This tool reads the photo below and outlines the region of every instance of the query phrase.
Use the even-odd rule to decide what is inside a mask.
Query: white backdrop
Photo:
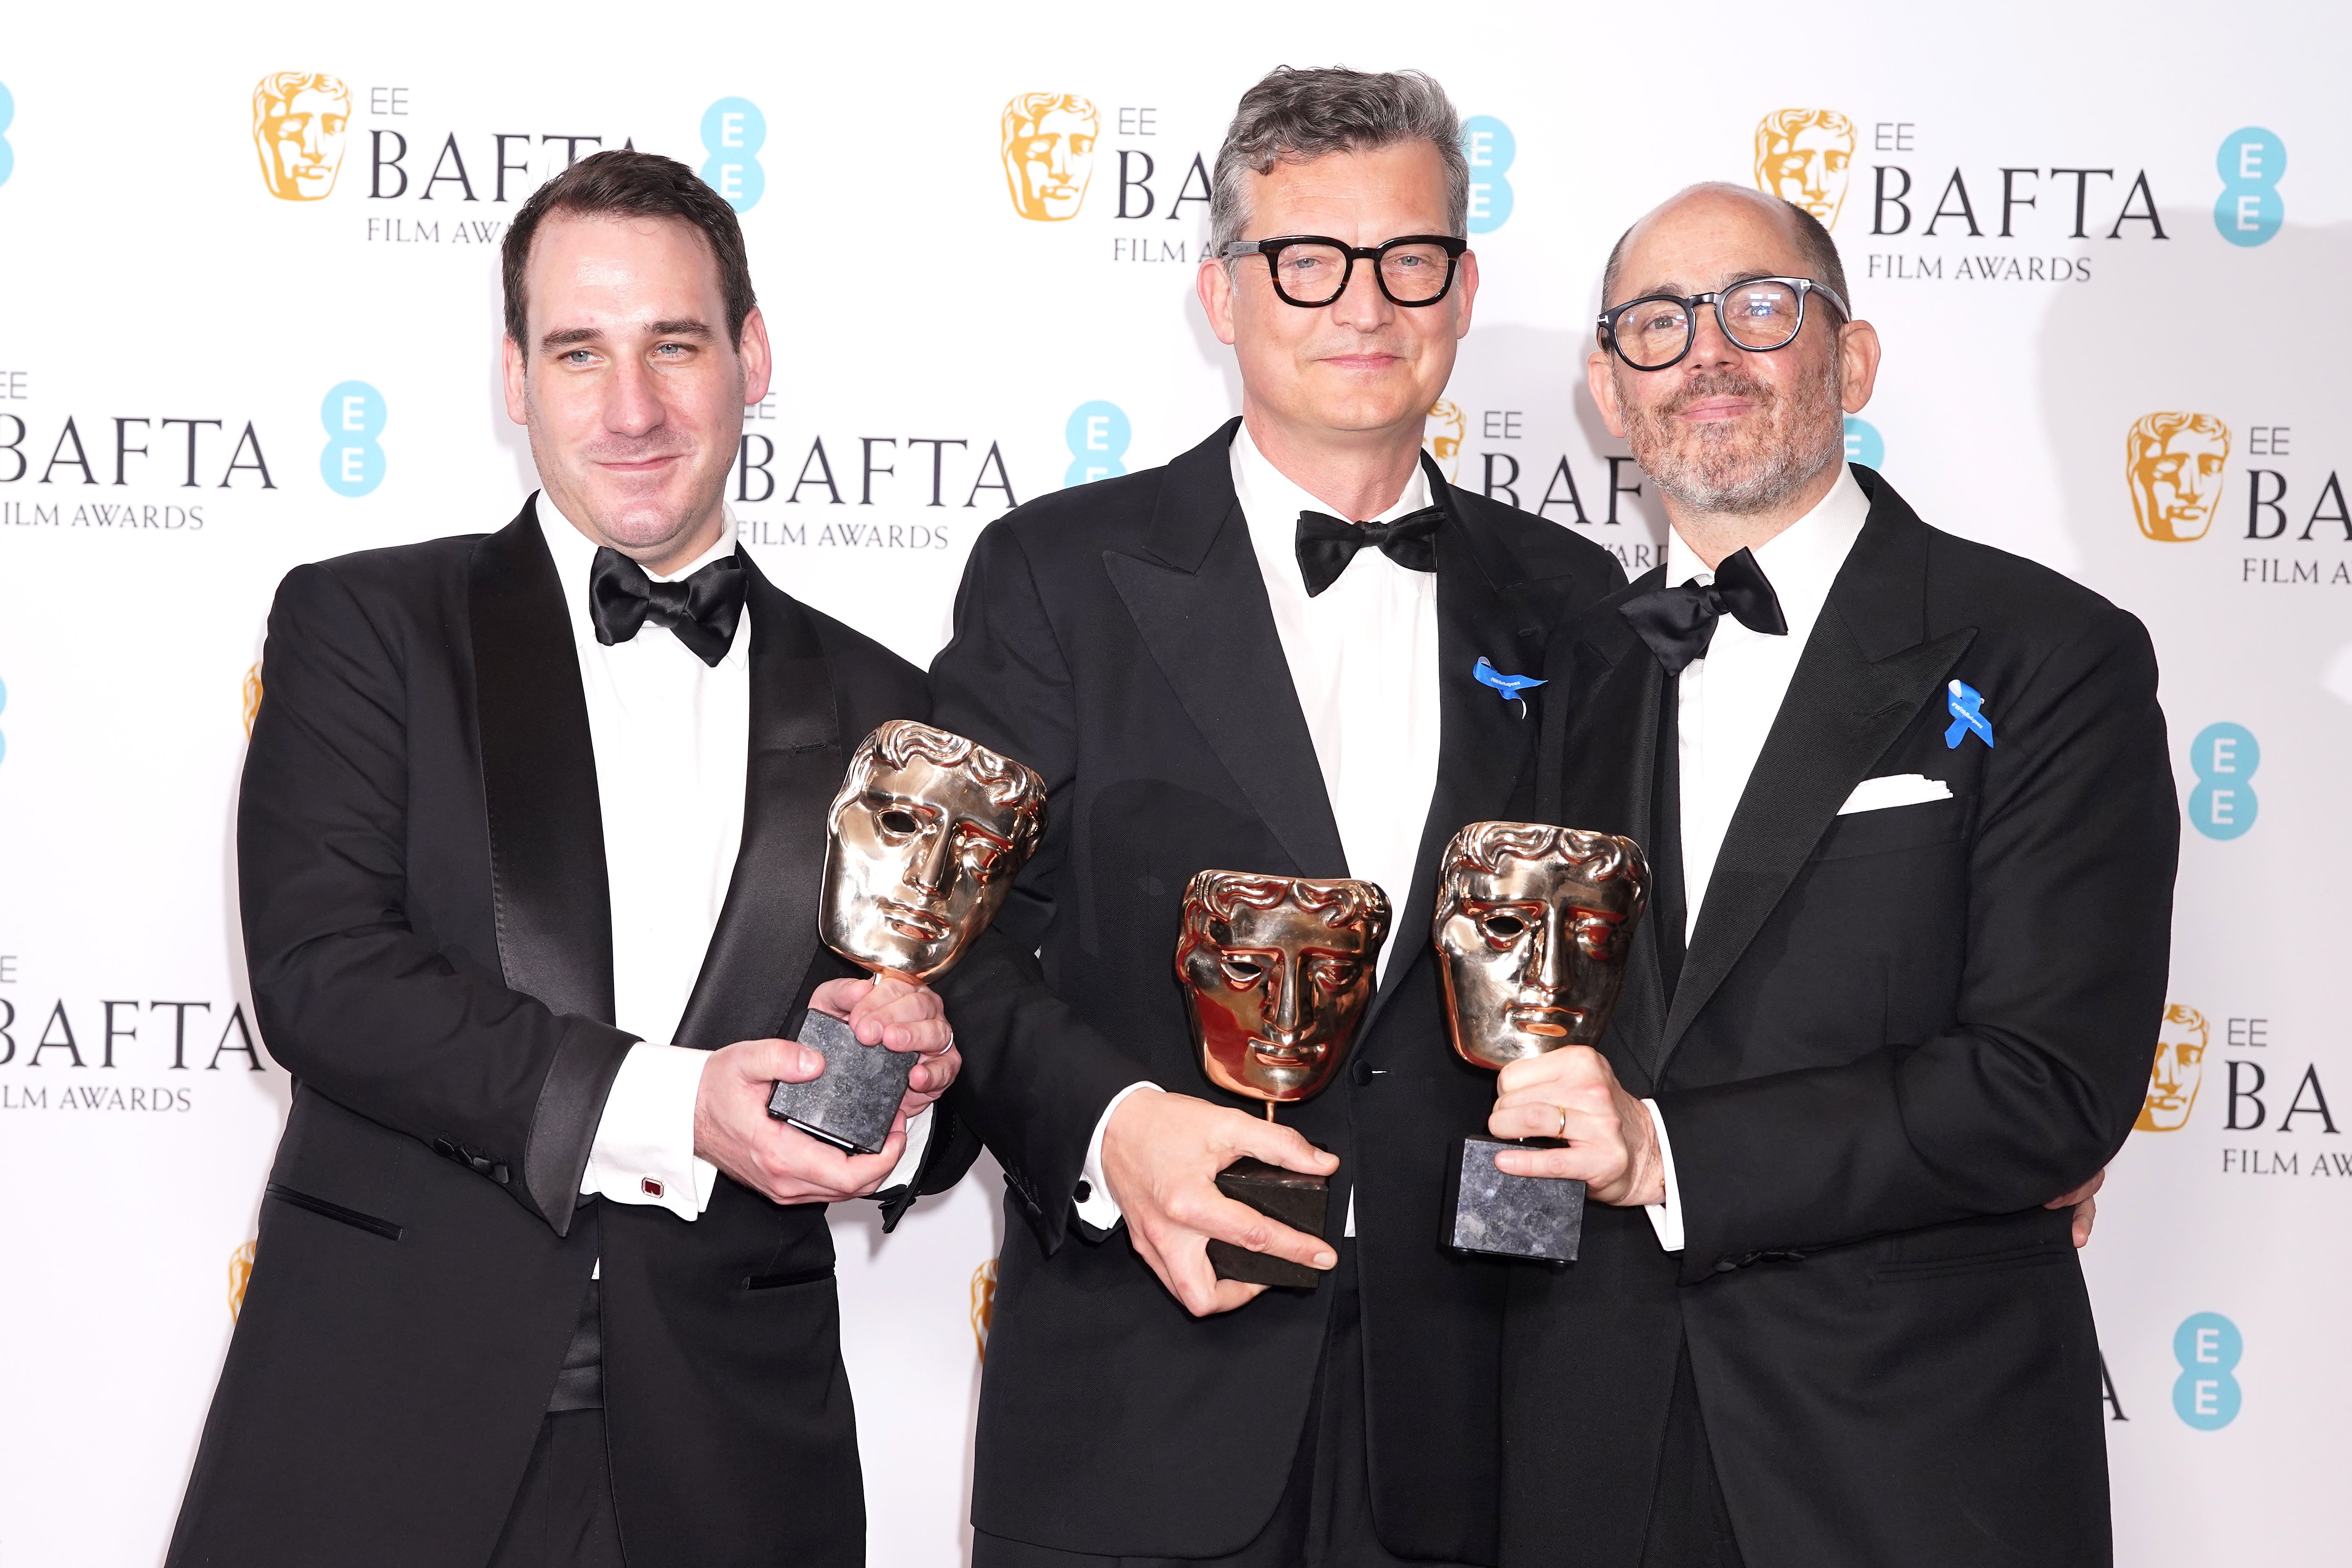
[[[2147,620],[2160,652],[2186,828],[2163,1093],[2117,1163],[2087,1267],[2101,1320],[2121,1562],[2169,1565],[2342,1561],[2343,1295],[2352,1271],[2352,1073],[2342,890],[2352,875],[2343,779],[2352,768],[2352,526],[2336,475],[2350,465],[2351,117],[2341,75],[2352,19],[2315,5],[1885,7],[1396,5],[1370,0],[1312,19],[1159,5],[1019,15],[976,7],[309,5],[44,7],[0,30],[0,1568],[158,1561],[231,1323],[232,1292],[286,1099],[286,1078],[247,1035],[229,837],[250,669],[275,583],[296,562],[504,522],[533,481],[496,390],[496,240],[515,204],[568,154],[625,141],[686,158],[738,197],[782,364],[738,492],[746,543],[789,590],[927,660],[972,536],[1012,500],[1182,451],[1236,407],[1236,382],[1190,295],[1206,212],[1199,178],[1242,88],[1276,62],[1430,68],[1473,118],[1485,292],[1433,438],[1457,474],[1649,564],[1661,522],[1580,390],[1601,259],[1625,223],[1686,181],[1758,178],[1758,128],[1785,127],[1763,174],[1835,209],[1856,305],[1885,334],[1886,373],[1852,441],[1935,523],[2029,554],[2095,586]],[[863,1213],[836,1221],[877,1564],[960,1562],[977,1354],[974,1271],[994,1253],[1001,1179],[986,1166],[886,1240]],[[1005,108],[1026,94],[1076,95],[1051,126],[1084,189],[1069,216],[1024,216],[1003,158]],[[256,87],[289,93],[257,146]]]

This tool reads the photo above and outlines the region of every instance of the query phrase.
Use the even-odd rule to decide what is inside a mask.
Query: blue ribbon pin
[[[1524,691],[1548,683],[1544,680],[1523,675],[1507,675],[1497,671],[1488,659],[1483,656],[1478,658],[1474,667],[1473,675],[1477,681],[1496,690],[1499,697],[1507,701],[1516,701],[1520,704],[1522,716],[1526,713]]]
[[[1967,733],[1974,731],[1990,749],[1995,745],[1993,727],[1980,710],[1984,699],[1981,693],[1956,678],[1948,682],[1948,710],[1954,721],[1946,730],[1944,739],[1948,749],[1957,749]]]

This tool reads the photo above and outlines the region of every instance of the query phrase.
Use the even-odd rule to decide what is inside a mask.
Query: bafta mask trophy
[[[879,725],[856,750],[828,816],[828,846],[818,912],[819,937],[833,950],[877,976],[924,984],[950,969],[992,920],[1043,834],[1047,791],[1042,778],[1026,766],[954,734],[901,719]],[[767,1109],[771,1116],[852,1152],[879,1152],[889,1132],[917,1057],[860,1043],[848,1024],[811,1010],[798,1039],[825,1058],[825,1070],[814,1081],[776,1084]]]
[[[1630,941],[1646,904],[1648,870],[1640,847],[1629,838],[1539,824],[1486,822],[1465,826],[1449,843],[1442,866],[1433,923],[1450,1036],[1456,1053],[1468,1063],[1499,1070],[1512,1061],[1574,1045],[1595,1046],[1604,1032],[1622,987]],[[1460,1142],[1449,1173],[1444,1244],[1456,1250],[1569,1262],[1577,1257],[1585,1191],[1581,1182],[1509,1175],[1496,1168],[1495,1156],[1511,1144],[1475,1135]]]
[[[1370,882],[1204,870],[1195,875],[1186,891],[1175,963],[1204,1073],[1216,1087],[1265,1103],[1270,1121],[1276,1104],[1307,1100],[1327,1086],[1344,1058],[1374,991],[1377,959],[1391,919],[1386,893]],[[1217,1184],[1223,1194],[1306,1234],[1320,1236],[1326,1223],[1328,1194],[1326,1177],[1303,1174],[1244,1157],[1218,1174]],[[1212,1239],[1207,1251],[1218,1277],[1260,1284],[1313,1288],[1320,1271]]]

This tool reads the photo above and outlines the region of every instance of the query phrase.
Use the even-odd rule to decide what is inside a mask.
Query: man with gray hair
[[[1505,1266],[1446,1254],[1436,1237],[1447,1150],[1491,1109],[1492,1083],[1448,1050],[1427,940],[1438,858],[1461,825],[1504,814],[1542,720],[1544,691],[1513,695],[1558,622],[1623,581],[1612,556],[1562,529],[1450,485],[1420,451],[1426,414],[1444,394],[1479,281],[1465,236],[1467,178],[1453,106],[1426,75],[1277,69],[1246,93],[1218,159],[1199,300],[1241,370],[1242,414],[1167,466],[1042,497],[990,527],[975,545],[935,679],[937,722],[1036,767],[1053,792],[1047,835],[990,933],[945,986],[966,1054],[959,1106],[1005,1168],[1008,1217],[979,1417],[973,1510],[977,1568],[1049,1568],[1176,1560],[1232,1565],[1493,1563],[1497,1551],[1498,1320]],[[1329,1089],[1272,1122],[1203,1079],[1171,967],[1187,883],[1205,868],[1375,881],[1400,910],[1351,1058]],[[1330,1181],[1327,1233],[1303,1235],[1219,1194],[1213,1178],[1244,1155]],[[1317,1289],[1268,1291],[1214,1275],[1211,1238],[1330,1271]]]

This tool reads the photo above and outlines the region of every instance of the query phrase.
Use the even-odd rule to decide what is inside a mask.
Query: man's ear
[[[743,403],[748,408],[765,400],[771,387],[772,373],[772,350],[761,313],[755,305],[745,318],[738,349],[743,374]]]
[[[1596,348],[1588,357],[1588,387],[1609,433],[1620,441],[1625,437],[1625,426],[1617,395],[1614,375],[1613,357],[1607,349]]]
[[[1208,258],[1202,261],[1196,276],[1196,290],[1209,324],[1220,342],[1229,347],[1235,342],[1233,311],[1233,279],[1225,262]]]
[[[1844,413],[1857,414],[1867,405],[1874,392],[1875,377],[1881,362],[1882,345],[1874,327],[1868,321],[1850,322],[1840,331],[1839,342],[1841,399]]]
[[[524,353],[511,337],[501,335],[503,379],[507,415],[517,425],[528,426],[527,368]]]

